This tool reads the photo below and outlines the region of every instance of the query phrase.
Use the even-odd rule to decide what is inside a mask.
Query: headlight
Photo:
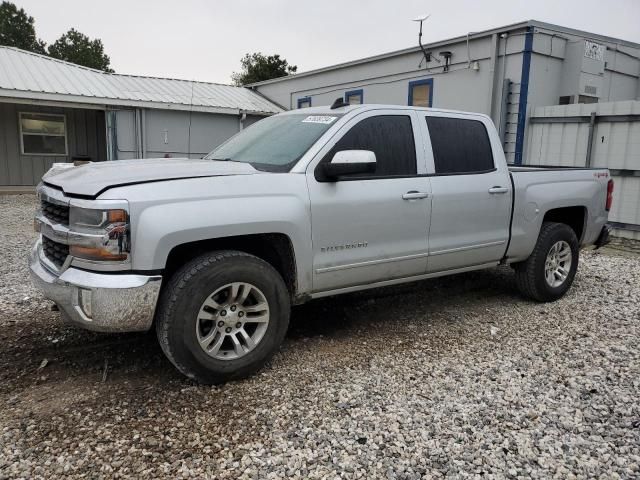
[[[129,218],[126,210],[120,209],[93,209],[71,206],[69,214],[69,232],[70,254],[75,257],[95,261],[125,261],[129,259],[130,245],[130,239]]]
[[[72,207],[70,211],[70,224],[82,228],[97,228],[116,223],[127,223],[127,214],[125,210],[118,209],[116,210],[96,210],[84,208]]]

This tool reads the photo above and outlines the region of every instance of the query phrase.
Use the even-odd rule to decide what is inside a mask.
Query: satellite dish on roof
[[[429,18],[430,16],[430,14],[424,14],[422,15],[417,17],[413,19],[412,20],[412,21],[419,22],[423,22]]]
[[[433,58],[440,64],[440,60],[436,58],[431,56],[431,52],[427,52],[422,42],[422,38],[423,32],[422,33],[423,26],[423,22],[427,20],[431,15],[429,14],[424,14],[411,20],[418,23],[419,21],[420,26],[419,31],[418,42],[423,54],[423,58],[420,62],[419,67],[420,68],[424,60],[428,64]]]

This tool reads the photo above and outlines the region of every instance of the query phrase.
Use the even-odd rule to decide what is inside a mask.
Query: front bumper
[[[40,239],[32,249],[29,261],[31,277],[34,285],[42,291],[45,296],[57,304],[66,320],[89,330],[105,332],[122,332],[145,331],[151,327],[160,290],[162,277],[158,275],[149,276],[133,274],[105,273],[90,272],[74,268],[68,268],[60,273],[56,273],[47,266],[48,262],[43,256]]]

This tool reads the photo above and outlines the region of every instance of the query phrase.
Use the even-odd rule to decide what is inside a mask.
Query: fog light
[[[84,289],[80,288],[79,291],[79,305],[83,313],[90,319],[92,318],[92,294],[91,290]]]

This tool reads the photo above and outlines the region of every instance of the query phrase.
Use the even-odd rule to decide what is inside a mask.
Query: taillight
[[[607,188],[607,193],[605,211],[610,211],[612,205],[613,197],[614,185],[614,181],[615,180],[611,179],[608,181]]]

